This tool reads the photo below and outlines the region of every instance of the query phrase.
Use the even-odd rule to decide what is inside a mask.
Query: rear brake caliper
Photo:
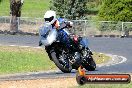
[[[91,49],[85,48],[87,49],[83,49],[82,52],[82,57],[85,61],[86,58],[89,58],[90,55],[93,55],[91,51],[89,50]]]

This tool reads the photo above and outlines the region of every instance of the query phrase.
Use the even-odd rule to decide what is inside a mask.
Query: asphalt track
[[[132,57],[131,59],[132,53],[132,38],[111,38],[95,37],[89,37],[89,46],[92,51],[97,52],[107,53],[110,54],[122,56],[126,58],[127,58],[127,62],[126,60],[124,63],[108,66],[97,67],[96,71],[87,72],[90,73],[131,73],[132,71]],[[12,35],[0,35],[0,44],[3,45],[12,45],[25,46],[38,47],[39,36],[28,36]],[[71,72],[73,73],[65,73],[65,74],[58,70],[58,71],[41,72],[32,73],[28,73],[15,76],[6,77],[0,77],[0,80],[8,80],[8,79],[12,80],[17,79],[15,80],[24,79],[32,79],[41,78],[64,77],[74,77],[76,72],[74,71]]]

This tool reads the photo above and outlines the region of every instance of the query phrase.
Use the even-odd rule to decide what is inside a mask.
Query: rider
[[[57,20],[56,16],[56,12],[51,10],[47,11],[44,15],[45,24],[52,25],[52,28],[57,29],[59,37],[58,35],[58,38],[61,42],[66,43],[67,48],[68,46],[69,48],[70,44],[68,37],[69,39],[69,33],[63,28],[71,28],[73,25],[74,24],[70,21],[66,21],[66,19],[62,18],[58,18]],[[43,43],[39,42],[39,46],[43,45],[41,44]]]

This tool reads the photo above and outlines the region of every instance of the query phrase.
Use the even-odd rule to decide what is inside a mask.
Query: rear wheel
[[[51,54],[52,59],[55,64],[62,72],[66,73],[70,73],[72,69],[72,67],[67,58],[66,60],[64,57],[60,58],[59,56],[61,55],[57,55],[55,51],[52,51]],[[59,59],[64,59],[65,61],[64,62],[61,60]]]
[[[87,58],[86,62],[84,62],[84,65],[83,65],[86,70],[90,71],[94,71],[96,68],[96,64],[94,60],[91,55]]]

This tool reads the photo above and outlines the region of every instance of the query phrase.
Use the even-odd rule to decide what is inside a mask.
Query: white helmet
[[[70,27],[73,27],[73,22],[69,21],[68,20]]]
[[[52,24],[57,20],[56,17],[56,12],[51,10],[50,10],[46,12],[44,16],[44,19],[46,23],[47,24],[51,25]]]

